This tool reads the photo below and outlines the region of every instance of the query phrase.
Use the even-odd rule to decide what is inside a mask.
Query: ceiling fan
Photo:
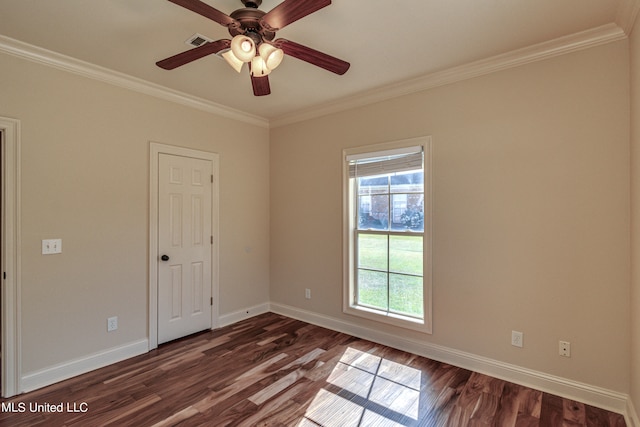
[[[222,52],[222,57],[239,73],[244,63],[248,62],[249,66],[254,96],[270,95],[269,73],[279,65],[285,54],[325,69],[342,76],[350,67],[349,63],[295,42],[282,38],[274,39],[277,31],[294,22],[331,4],[331,0],[285,0],[267,13],[258,9],[263,0],[241,0],[245,7],[237,10],[228,15],[199,0],[168,0],[173,3],[199,14],[227,27],[232,39],[223,39],[205,43],[200,46],[159,61],[155,64],[164,69],[171,70],[206,56]]]

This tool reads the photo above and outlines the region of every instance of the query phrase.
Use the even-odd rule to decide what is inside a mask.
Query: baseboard
[[[138,355],[143,354],[149,351],[149,343],[147,338],[117,347],[109,349],[77,359],[23,375],[21,379],[21,388],[20,393],[28,392],[46,386],[77,376]]]
[[[349,322],[282,304],[271,303],[270,308],[272,312],[368,340],[423,356],[438,361],[460,367],[559,396],[575,400],[614,412],[622,414],[628,414],[631,403],[626,394],[555,376],[461,351],[438,345],[416,341],[363,327]],[[640,427],[638,423],[633,427]]]
[[[26,393],[76,376],[149,352],[149,339],[144,339],[90,355],[33,372],[27,373],[22,376],[19,393]],[[226,326],[270,311],[269,302],[258,305],[220,316],[219,321],[219,327]]]
[[[270,304],[268,303],[261,304],[243,309],[230,313],[219,316],[218,323],[220,327],[224,327],[255,316],[266,313],[270,311]]]
[[[220,316],[219,327],[230,325],[270,311],[279,314],[409,352],[515,383],[619,413],[624,414],[628,427],[640,427],[640,420],[629,395],[528,369],[438,345],[416,341],[374,330],[346,321],[293,307],[275,303],[264,303]],[[32,391],[147,352],[149,343],[147,338],[37,371],[25,374],[21,379],[21,393]]]

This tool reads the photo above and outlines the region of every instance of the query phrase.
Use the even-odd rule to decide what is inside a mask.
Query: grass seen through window
[[[358,304],[390,312],[419,318],[423,317],[423,236],[374,234],[360,232],[358,236]]]

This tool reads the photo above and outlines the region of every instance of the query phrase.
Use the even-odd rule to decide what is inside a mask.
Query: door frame
[[[2,224],[2,270],[0,274],[6,273],[6,278],[2,282],[2,320],[1,337],[2,343],[1,378],[2,397],[10,397],[22,392],[21,383],[21,305],[20,234],[20,120],[0,117],[0,129],[2,133],[2,185],[3,183],[1,205],[4,220]]]
[[[211,279],[211,294],[213,298],[211,326],[213,330],[219,326],[219,194],[219,154],[164,144],[156,142],[150,142],[149,217],[149,245],[148,249],[149,261],[149,300],[148,311],[149,315],[148,332],[149,350],[157,348],[158,344],[158,274],[159,254],[157,249],[158,245],[158,200],[159,182],[158,171],[159,158],[160,154],[166,154],[212,161],[213,167],[213,173],[211,221],[212,237],[211,266],[212,270]]]

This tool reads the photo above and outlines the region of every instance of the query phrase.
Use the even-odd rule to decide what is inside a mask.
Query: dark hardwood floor
[[[1,426],[299,426],[306,427],[359,426],[625,426],[624,418],[620,415],[380,345],[274,314],[269,313],[214,331],[202,333],[163,345],[147,354],[26,394],[2,401]]]

